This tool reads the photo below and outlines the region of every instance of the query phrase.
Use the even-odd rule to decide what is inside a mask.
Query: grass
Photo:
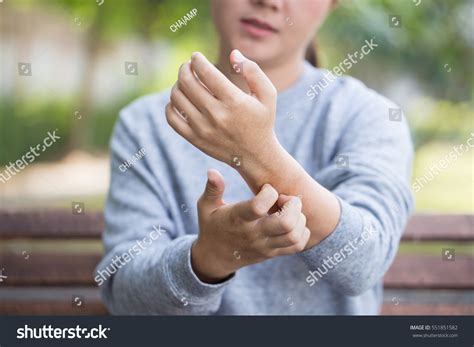
[[[426,211],[441,213],[474,213],[473,201],[474,185],[474,149],[462,154],[456,161],[452,161],[449,165],[424,186],[415,195],[417,212]],[[429,173],[430,166],[436,164],[450,152],[456,144],[442,143],[432,143],[419,149],[416,154],[414,169],[413,180]]]
[[[412,254],[431,256],[437,256],[441,257],[442,251],[445,248],[450,248],[455,249],[455,255],[474,256],[474,243],[470,242],[464,243],[456,242],[452,242],[435,241],[431,242],[424,242],[421,244],[418,242],[401,242],[399,249],[398,254]]]
[[[14,200],[8,200],[8,206],[9,208],[21,210],[24,209],[47,209],[70,210],[72,209],[72,202],[83,202],[85,205],[86,212],[102,212],[105,205],[106,195],[85,195],[83,196],[64,196],[52,198],[47,198],[35,199],[31,198],[26,201],[22,198],[18,198]]]

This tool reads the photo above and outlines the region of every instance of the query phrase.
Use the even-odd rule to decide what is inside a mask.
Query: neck
[[[259,63],[260,67],[273,83],[277,90],[279,92],[293,85],[299,78],[303,70],[303,60],[301,56],[293,56],[277,62]],[[248,92],[248,87],[242,77],[234,72],[230,64],[229,59],[230,50],[220,50],[219,60],[218,58],[217,68],[231,81],[242,90]]]

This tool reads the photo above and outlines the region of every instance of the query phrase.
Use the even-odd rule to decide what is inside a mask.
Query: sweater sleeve
[[[346,295],[360,295],[380,282],[394,259],[401,236],[412,208],[412,196],[409,186],[413,153],[412,143],[406,121],[389,121],[389,108],[398,108],[384,98],[374,93],[366,104],[353,113],[348,122],[343,128],[337,147],[327,164],[316,176],[316,180],[334,193],[338,198],[341,209],[340,219],[334,231],[325,239],[313,247],[301,253],[310,270],[306,281],[312,285],[321,280],[330,283],[334,289]]]
[[[157,160],[165,165],[165,161],[158,148],[150,148],[144,147],[133,128],[133,117],[140,116],[129,107],[123,111],[115,127],[111,142],[111,182],[105,210],[105,230],[103,236],[105,255],[96,270],[96,280],[100,286],[104,302],[112,314],[213,314],[219,307],[224,289],[233,277],[219,284],[207,284],[200,281],[193,271],[191,264],[191,247],[197,235],[179,234],[178,225],[173,221],[161,180],[150,169],[150,160]],[[137,161],[130,160],[143,148],[145,155]]]

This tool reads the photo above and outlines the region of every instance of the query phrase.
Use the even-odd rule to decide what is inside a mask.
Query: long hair
[[[315,40],[313,39],[308,46],[306,50],[305,58],[311,65],[315,67],[319,67],[319,63],[317,51],[317,45]]]

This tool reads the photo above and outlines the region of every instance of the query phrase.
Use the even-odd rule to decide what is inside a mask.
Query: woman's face
[[[211,10],[220,38],[221,44],[225,50],[238,49],[245,55],[258,63],[270,63],[296,54],[302,54],[318,28],[322,23],[332,4],[333,0],[211,0]]]

